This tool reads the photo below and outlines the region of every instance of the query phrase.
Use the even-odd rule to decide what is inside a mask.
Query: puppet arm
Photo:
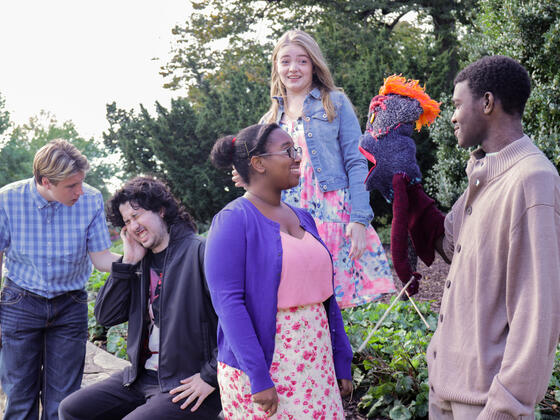
[[[394,267],[397,274],[404,286],[413,276],[415,280],[411,283],[407,289],[409,296],[416,294],[419,288],[419,282],[421,275],[417,272],[413,272],[408,257],[408,239],[409,203],[407,191],[409,180],[408,176],[403,173],[398,173],[393,176],[392,182],[394,194],[393,205],[393,216],[391,230],[391,251]]]
[[[435,201],[425,193],[421,184],[407,185],[407,193],[409,209],[408,228],[414,247],[419,258],[429,267],[433,262],[435,257],[435,250],[441,248],[441,239],[444,234],[444,224],[445,216],[435,205]]]

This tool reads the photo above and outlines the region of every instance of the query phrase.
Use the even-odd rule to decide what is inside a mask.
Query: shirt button
[[[327,186],[325,185],[323,185],[322,188],[325,192],[327,190]]]
[[[314,155],[318,154],[317,153],[317,152],[314,148],[314,151],[313,149],[311,153]]]
[[[317,172],[320,173],[321,172],[321,168],[317,168]]]
[[[467,207],[466,211],[468,215],[471,215],[472,213],[472,207],[470,206],[468,207]]]
[[[442,324],[444,318],[443,314],[440,314],[439,319]]]
[[[312,133],[310,131],[308,134],[308,137],[312,137]]]
[[[457,253],[460,253],[461,251],[461,247],[460,243],[457,247]]]
[[[449,288],[450,288],[451,284],[451,282],[449,279],[446,283],[446,287]]]

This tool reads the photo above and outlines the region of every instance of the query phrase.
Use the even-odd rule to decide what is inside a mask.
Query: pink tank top
[[[298,306],[320,303],[329,298],[333,293],[332,277],[333,271],[331,259],[325,247],[310,234],[306,231],[302,240],[283,232],[280,232],[283,252],[281,277],[278,292],[278,308],[285,309]]]

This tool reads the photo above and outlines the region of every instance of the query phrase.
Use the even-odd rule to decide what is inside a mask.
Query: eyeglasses
[[[281,155],[286,155],[290,158],[295,160],[297,157],[302,155],[302,149],[303,148],[299,147],[292,146],[282,151],[276,152],[267,153],[256,155],[254,156],[262,156]]]

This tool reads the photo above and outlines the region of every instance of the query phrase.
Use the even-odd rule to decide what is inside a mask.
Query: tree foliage
[[[101,191],[106,199],[109,194],[105,182],[110,179],[115,172],[114,165],[107,161],[108,152],[101,145],[93,139],[87,140],[80,136],[72,122],[67,121],[60,124],[52,114],[42,111],[40,114],[29,119],[28,123],[16,126],[5,136],[7,140],[0,150],[0,186],[19,180],[32,177],[32,164],[35,152],[51,140],[60,138],[68,141],[78,148],[88,159],[90,163],[90,170],[87,175],[85,181]]]
[[[141,174],[153,175],[167,182],[174,193],[183,203],[198,222],[209,223],[213,215],[227,202],[236,197],[240,193],[233,186],[230,175],[217,170],[210,164],[208,157],[215,138],[215,131],[207,130],[206,121],[202,121],[187,100],[180,98],[172,101],[169,110],[156,102],[156,115],[152,116],[142,105],[139,112],[120,110],[114,103],[107,106],[107,117],[110,123],[110,128],[104,135],[105,144],[112,150],[120,150],[123,154],[124,170],[130,177]],[[199,135],[201,131],[206,135]]]

